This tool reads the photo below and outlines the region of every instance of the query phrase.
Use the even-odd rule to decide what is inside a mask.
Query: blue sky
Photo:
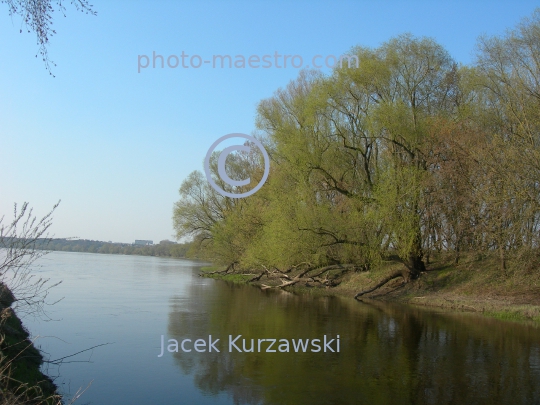
[[[222,69],[204,65],[199,68],[147,68],[138,73],[138,55],[152,55],[153,51],[164,56],[185,54],[211,60],[215,54],[245,55],[286,54],[302,56],[306,65],[314,55],[341,55],[356,45],[375,47],[395,36],[407,32],[419,37],[428,35],[445,47],[457,62],[467,64],[473,62],[476,40],[480,34],[499,35],[533,12],[536,5],[528,1],[198,1],[92,0],[97,16],[83,15],[68,4],[65,19],[60,12],[54,12],[54,26],[57,34],[50,39],[49,54],[57,66],[52,68],[56,78],[50,77],[38,57],[35,34],[20,33],[20,17],[9,17],[5,3],[0,5],[0,213],[11,219],[13,203],[30,202],[38,215],[43,215],[61,198],[52,229],[55,236],[128,242],[138,239],[173,239],[172,210],[181,183],[192,170],[200,170],[207,150],[217,138],[232,132],[253,133],[257,103],[298,76],[298,68]]]

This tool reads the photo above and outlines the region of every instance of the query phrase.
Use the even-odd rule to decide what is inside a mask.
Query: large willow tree
[[[201,241],[207,241],[206,249],[216,261],[249,269],[256,268],[288,270],[305,266],[312,269],[338,265],[359,270],[371,268],[387,257],[403,262],[402,270],[388,276],[377,285],[396,277],[414,281],[425,269],[431,253],[440,252],[453,253],[457,264],[463,251],[477,251],[498,254],[504,274],[510,257],[539,257],[540,183],[540,11],[503,37],[480,39],[477,64],[469,67],[458,66],[441,45],[430,39],[401,35],[374,49],[358,47],[351,51],[358,59],[359,67],[338,67],[328,76],[316,71],[302,71],[297,78],[258,105],[256,122],[259,136],[271,156],[271,173],[264,187],[249,198],[236,200],[219,196],[205,183],[202,175],[194,173],[181,186],[182,199],[176,204],[174,219],[178,236],[193,235]],[[261,177],[263,163],[260,156],[239,154],[231,159],[229,170],[242,178],[248,173],[255,182]]]
[[[405,35],[392,40],[375,50],[357,48],[355,52],[359,59],[359,68],[340,68],[329,78],[305,72],[285,89],[260,103],[258,125],[275,146],[274,158],[281,171],[287,174],[280,178],[297,197],[286,203],[296,205],[295,221],[289,223],[301,238],[315,235],[315,245],[322,261],[351,261],[368,267],[391,250],[396,252],[406,266],[404,276],[407,280],[416,278],[424,269],[422,238],[422,204],[424,179],[427,172],[426,159],[430,152],[427,139],[432,124],[438,116],[450,116],[455,111],[456,66],[445,50],[430,39],[418,39]],[[268,209],[279,209],[280,201],[276,200]]]

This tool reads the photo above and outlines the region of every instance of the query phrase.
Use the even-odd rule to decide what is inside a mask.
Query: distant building
[[[144,246],[153,245],[153,241],[151,240],[135,240],[134,246]]]

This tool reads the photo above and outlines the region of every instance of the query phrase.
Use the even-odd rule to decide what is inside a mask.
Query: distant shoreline
[[[40,250],[88,253],[112,254],[146,256],[165,257],[189,259],[196,257],[188,257],[188,252],[193,243],[178,243],[167,241],[161,241],[160,243],[152,245],[138,245],[122,243],[115,243],[100,241],[80,239],[74,240],[57,238],[59,239],[41,239],[37,241],[35,248]]]

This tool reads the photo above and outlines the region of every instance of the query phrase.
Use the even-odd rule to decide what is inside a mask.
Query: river
[[[179,259],[63,252],[52,252],[40,260],[36,273],[60,284],[51,290],[48,301],[62,300],[46,308],[49,319],[26,316],[23,322],[49,361],[84,351],[61,361],[60,365],[47,363],[43,367],[69,399],[80,389],[88,388],[75,404],[113,405],[124,404],[371,404],[540,404],[540,329],[532,326],[483,318],[473,314],[432,311],[392,304],[365,304],[342,298],[299,295],[278,291],[262,291],[254,287],[198,277],[201,263]],[[249,348],[253,338],[254,352],[245,352],[241,341]],[[298,344],[299,339],[309,344],[304,352]],[[165,346],[161,356],[163,335]]]

